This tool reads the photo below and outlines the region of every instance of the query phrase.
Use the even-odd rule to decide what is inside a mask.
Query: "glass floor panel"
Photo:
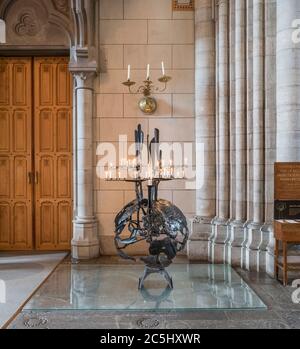
[[[160,274],[152,274],[145,282],[145,289],[138,291],[138,281],[144,270],[143,265],[113,265],[81,264],[77,265],[61,264],[56,270],[34,295],[23,309],[38,310],[125,310],[129,311],[166,310],[190,311],[195,310],[266,309],[265,305],[256,294],[229,265],[187,264],[172,264],[167,270],[173,279],[174,289],[166,288],[166,282]]]

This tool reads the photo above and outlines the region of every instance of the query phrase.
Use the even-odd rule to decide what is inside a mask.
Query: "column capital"
[[[86,88],[93,89],[93,82],[97,75],[97,72],[94,70],[70,70],[70,71],[74,78],[76,82],[77,87],[82,88]]]

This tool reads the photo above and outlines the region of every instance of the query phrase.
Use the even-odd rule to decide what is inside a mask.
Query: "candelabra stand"
[[[150,168],[147,174],[143,175],[142,167],[140,163],[134,162],[135,173],[134,178],[123,177],[119,171],[118,177],[113,177],[112,170],[106,173],[106,181],[123,181],[135,183],[135,188],[136,198],[125,206],[115,217],[115,245],[119,255],[125,259],[136,260],[123,251],[126,247],[145,240],[149,245],[149,255],[141,258],[145,265],[144,273],[139,280],[139,289],[143,289],[145,280],[151,273],[158,273],[164,277],[167,282],[169,288],[173,289],[173,284],[172,279],[165,268],[171,264],[177,253],[185,247],[188,237],[188,230],[186,218],[180,210],[174,205],[171,202],[158,198],[158,187],[161,181],[169,181],[175,179],[184,179],[184,172],[179,176],[174,177],[174,167],[170,166],[170,171],[164,172],[166,170],[162,166],[162,152],[156,147],[154,147],[156,151],[155,158],[159,157],[157,175],[153,175],[153,170]],[[136,144],[136,158],[140,159],[144,136],[140,124],[135,132]],[[150,143],[148,138],[148,160],[152,165],[155,162],[149,160],[154,154],[151,151],[151,145],[157,145],[159,142],[159,130],[155,129],[155,137],[154,137]],[[143,190],[143,183],[147,181],[147,197],[144,197]]]

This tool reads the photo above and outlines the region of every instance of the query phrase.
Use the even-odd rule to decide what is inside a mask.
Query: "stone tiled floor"
[[[177,329],[202,329],[213,328],[232,329],[236,328],[241,329],[288,329],[292,328],[296,329],[300,329],[300,304],[294,304],[292,301],[292,293],[296,290],[290,286],[285,287],[265,274],[258,274],[254,272],[249,272],[238,269],[236,270],[240,275],[261,298],[268,307],[268,310],[228,311],[208,311],[178,312],[174,311],[162,312],[157,312],[145,311],[141,312],[103,311],[61,311],[39,311],[23,310],[11,323],[8,328],[13,329],[21,329],[34,328],[39,329],[48,328],[50,329],[61,328],[114,329],[138,328]]]
[[[38,252],[34,253],[30,252],[1,252],[0,255],[0,328],[4,326],[10,319],[22,306],[27,299],[31,297],[32,294],[51,273],[60,262],[66,257],[67,253],[50,253]]]

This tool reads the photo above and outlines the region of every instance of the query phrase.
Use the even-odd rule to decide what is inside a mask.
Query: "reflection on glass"
[[[0,279],[0,303],[4,304],[5,302],[6,304],[6,286],[5,281]]]
[[[170,310],[225,309],[239,309],[266,308],[259,298],[231,267],[224,265],[176,264],[170,266],[169,271],[173,278],[174,286],[173,290],[166,288],[165,280],[158,275],[152,275],[146,280],[144,289],[138,291],[138,279],[143,270],[143,265],[96,265],[80,264],[74,265],[62,264],[39,290],[27,305],[26,309],[49,310],[53,309],[106,310]]]

